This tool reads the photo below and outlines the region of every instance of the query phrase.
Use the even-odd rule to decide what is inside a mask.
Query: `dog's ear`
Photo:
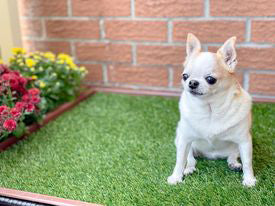
[[[191,33],[188,33],[187,38],[186,51],[187,57],[193,55],[191,54],[197,53],[201,51],[201,44],[199,40],[196,36]]]
[[[217,52],[218,56],[220,56],[225,64],[227,69],[230,73],[233,73],[237,64],[237,55],[235,47],[236,42],[236,38],[235,36],[230,38],[223,44],[224,45],[220,48],[219,48]]]

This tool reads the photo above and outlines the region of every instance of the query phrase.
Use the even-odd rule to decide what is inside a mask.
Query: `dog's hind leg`
[[[228,165],[231,170],[237,171],[241,171],[242,169],[242,164],[238,161],[239,153],[240,152],[235,152],[231,154],[230,154],[227,159]]]
[[[187,163],[186,167],[184,171],[184,175],[188,175],[193,173],[196,169],[195,167],[196,165],[196,159],[194,157],[193,150],[191,146],[189,153],[188,152]]]

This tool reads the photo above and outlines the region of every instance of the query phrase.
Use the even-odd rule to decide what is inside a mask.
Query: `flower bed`
[[[23,138],[63,112],[70,108],[93,93],[90,89],[79,96],[82,90],[81,83],[87,72],[86,68],[77,66],[69,55],[63,54],[56,55],[50,52],[42,53],[43,52],[27,53],[24,49],[18,48],[13,48],[13,57],[10,58],[10,67],[6,66],[0,60],[0,90],[1,94],[0,99],[0,143],[0,150],[3,150],[12,144]]]
[[[81,93],[76,100],[73,101],[68,103],[65,103],[55,109],[54,111],[47,113],[45,117],[42,122],[38,123],[36,123],[36,122],[27,127],[23,134],[20,135],[22,136],[9,136],[5,141],[1,142],[0,143],[0,152],[5,150],[17,142],[22,140],[29,136],[30,134],[36,131],[51,121],[55,119],[60,115],[65,112],[71,109],[82,101],[86,99],[95,93],[96,92],[92,89],[87,89],[86,91]]]

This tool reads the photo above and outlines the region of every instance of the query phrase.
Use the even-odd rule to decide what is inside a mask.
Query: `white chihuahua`
[[[232,37],[226,41],[222,47],[215,53],[205,52],[201,52],[201,45],[199,40],[192,34],[188,34],[186,50],[187,56],[184,65],[184,71],[182,78],[183,91],[180,99],[179,106],[181,116],[177,127],[175,143],[177,148],[176,163],[173,173],[168,179],[168,184],[174,184],[182,182],[183,176],[194,172],[196,163],[194,156],[203,156],[211,159],[220,158],[227,158],[228,165],[232,169],[243,169],[243,185],[248,186],[254,186],[256,182],[253,172],[252,163],[252,138],[250,133],[251,121],[251,97],[240,85],[236,79],[234,71],[237,63],[235,45],[236,37]],[[237,161],[240,155],[242,165]]]

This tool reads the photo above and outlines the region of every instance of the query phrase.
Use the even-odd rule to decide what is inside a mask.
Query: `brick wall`
[[[91,84],[108,86],[176,91],[180,91],[180,81],[182,69],[181,65],[185,55],[185,42],[187,33],[192,32],[201,40],[205,51],[216,51],[228,37],[237,36],[238,40],[237,49],[239,62],[238,67],[238,76],[244,88],[248,90],[257,98],[268,98],[275,101],[275,2],[268,0],[189,0],[60,0],[55,1],[49,0],[19,0],[24,46],[30,50],[50,50],[54,52],[65,52],[73,55],[77,62],[86,66],[90,72],[87,81]]]

